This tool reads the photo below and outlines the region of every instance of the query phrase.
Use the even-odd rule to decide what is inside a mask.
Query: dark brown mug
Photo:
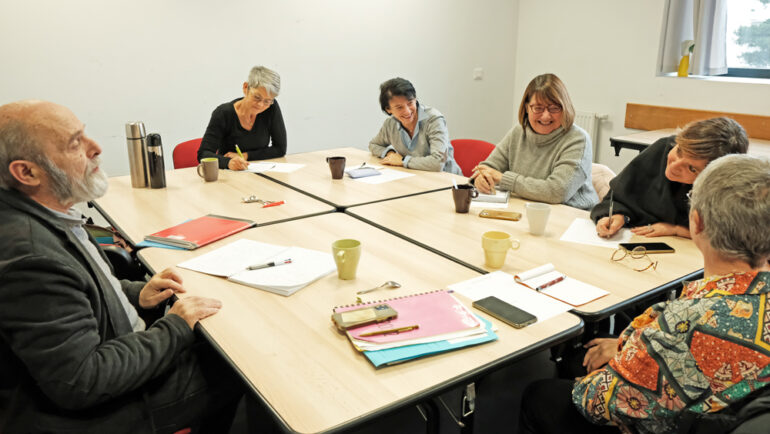
[[[336,156],[334,157],[327,157],[326,161],[329,165],[332,177],[332,179],[341,179],[343,178],[346,160],[346,158],[341,156]]]
[[[452,191],[455,207],[455,211],[458,213],[468,213],[470,204],[472,198],[478,197],[478,192],[473,186],[468,184],[460,185],[452,189]]]

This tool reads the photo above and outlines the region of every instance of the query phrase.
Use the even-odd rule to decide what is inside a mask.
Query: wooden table
[[[661,138],[677,134],[678,129],[670,128],[657,130],[645,131],[610,138],[610,144],[615,150],[615,156],[619,156],[620,150],[623,148],[633,149],[640,152]],[[749,138],[749,146],[748,153],[757,156],[770,157],[770,140],[765,140]]]
[[[99,211],[132,243],[140,242],[146,235],[206,214],[213,214],[254,220],[260,225],[273,223],[335,211],[331,206],[252,173],[220,170],[217,182],[206,182],[196,174],[196,167],[166,171],[167,187],[163,189],[131,188],[130,176],[111,177],[107,194],[93,202]],[[283,205],[265,208],[260,203],[242,203],[242,197],[254,195],[266,200],[285,201]]]
[[[287,429],[303,433],[335,431],[366,422],[388,411],[416,403],[461,384],[471,382],[492,369],[575,336],[582,330],[582,320],[568,313],[517,330],[491,318],[498,331],[498,341],[383,368],[375,369],[333,326],[330,319],[333,306],[353,303],[357,290],[373,287],[388,280],[397,280],[403,287],[393,290],[384,289],[366,295],[364,300],[375,300],[444,288],[449,284],[475,277],[479,273],[342,213],[333,213],[250,229],[195,251],[180,251],[155,248],[143,249],[139,254],[144,262],[157,271],[241,238],[247,238],[275,244],[294,245],[330,252],[333,240],[354,237],[362,242],[363,249],[356,280],[340,281],[335,272],[287,297],[233,283],[217,277],[180,269],[188,294],[218,298],[223,302],[222,311],[200,323],[207,333]]]
[[[339,180],[332,180],[329,167],[325,160],[329,156],[344,156],[348,167],[360,165],[365,162],[375,165],[380,165],[380,158],[373,156],[370,152],[350,147],[286,155],[285,157],[265,161],[304,164],[302,168],[290,173],[266,172],[264,176],[342,209],[349,206],[374,202],[422,193],[451,188],[453,178],[458,184],[468,182],[465,177],[444,172],[431,172],[407,169],[402,167],[384,166],[388,169],[407,172],[416,175],[385,183],[373,185],[354,180],[346,176]]]
[[[482,208],[471,207],[469,214],[455,214],[451,191],[442,191],[428,194],[350,208],[346,212],[455,260],[481,272],[495,271],[485,265],[480,236],[485,232],[495,230],[506,232],[522,242],[519,250],[509,252],[501,271],[514,274],[552,262],[556,269],[574,278],[607,290],[611,294],[579,307],[575,312],[591,321],[601,319],[630,304],[675,286],[684,278],[691,279],[703,268],[702,256],[691,240],[675,237],[661,237],[654,240],[665,242],[676,249],[676,254],[649,255],[659,262],[656,270],[637,272],[632,269],[632,262],[611,262],[612,249],[562,241],[558,240],[575,218],[589,218],[589,212],[562,205],[552,205],[545,236],[529,235],[524,199],[510,198],[508,209],[522,213],[522,219],[517,222],[481,218],[477,216]],[[644,241],[643,237],[634,237],[633,241]]]

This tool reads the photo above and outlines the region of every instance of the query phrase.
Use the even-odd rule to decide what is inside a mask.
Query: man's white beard
[[[105,172],[101,169],[95,172],[93,170],[100,165],[100,161],[98,157],[89,160],[84,176],[79,179],[73,179],[46,157],[44,157],[45,162],[41,162],[50,179],[52,192],[59,202],[63,204],[89,201],[101,197],[106,193],[108,186],[108,178]]]

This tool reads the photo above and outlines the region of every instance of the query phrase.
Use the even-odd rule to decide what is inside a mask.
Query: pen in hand
[[[358,336],[362,337],[366,337],[380,335],[384,334],[397,333],[419,329],[419,325],[415,324],[415,325],[406,326],[393,329],[381,330],[374,331],[363,333]]]
[[[253,265],[247,267],[246,270],[255,270],[260,269],[267,268],[280,265],[288,264],[292,263],[292,259],[289,258],[282,261],[275,261],[263,264],[259,264]]]
[[[563,275],[551,281],[545,283],[535,288],[536,291],[539,292],[546,288],[551,286],[564,280],[565,276]]]
[[[244,156],[241,151],[238,145],[236,143],[235,148],[239,157],[245,160]]]
[[[607,229],[610,230],[612,225],[613,211],[614,206],[613,197],[613,192],[614,191],[610,190],[610,198],[609,215],[607,225]]]

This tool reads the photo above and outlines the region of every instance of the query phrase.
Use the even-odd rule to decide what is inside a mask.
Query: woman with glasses
[[[742,126],[730,118],[720,117],[690,123],[677,135],[660,139],[646,149],[630,162],[610,183],[610,190],[602,201],[591,210],[591,217],[596,224],[597,234],[603,237],[610,237],[625,226],[629,226],[634,234],[650,237],[667,236],[677,236],[689,238],[688,217],[689,204],[687,197],[696,178],[709,162],[727,154],[746,153],[748,146],[748,139]]]
[[[415,88],[409,81],[402,78],[393,78],[381,84],[379,101],[382,111],[389,115],[378,133],[370,142],[369,148],[373,155],[382,158],[382,164],[429,171],[442,171],[457,174],[463,174],[454,159],[454,151],[450,141],[444,116],[436,109],[422,105],[417,101]]]
[[[243,97],[222,104],[214,110],[197,154],[198,160],[209,157],[219,158],[220,169],[243,170],[248,169],[248,161],[274,158],[284,156],[287,148],[286,131],[281,111],[278,103],[275,99],[280,92],[280,76],[274,71],[262,66],[257,66],[251,69],[247,82],[243,83]]]
[[[581,209],[589,209],[598,202],[598,197],[592,185],[591,178],[592,151],[590,139],[585,131],[573,123],[576,114],[564,83],[555,74],[543,74],[534,78],[526,88],[518,112],[519,124],[511,129],[488,157],[475,168],[471,178],[482,193],[491,193],[495,186],[524,198],[549,203],[561,203]]]

